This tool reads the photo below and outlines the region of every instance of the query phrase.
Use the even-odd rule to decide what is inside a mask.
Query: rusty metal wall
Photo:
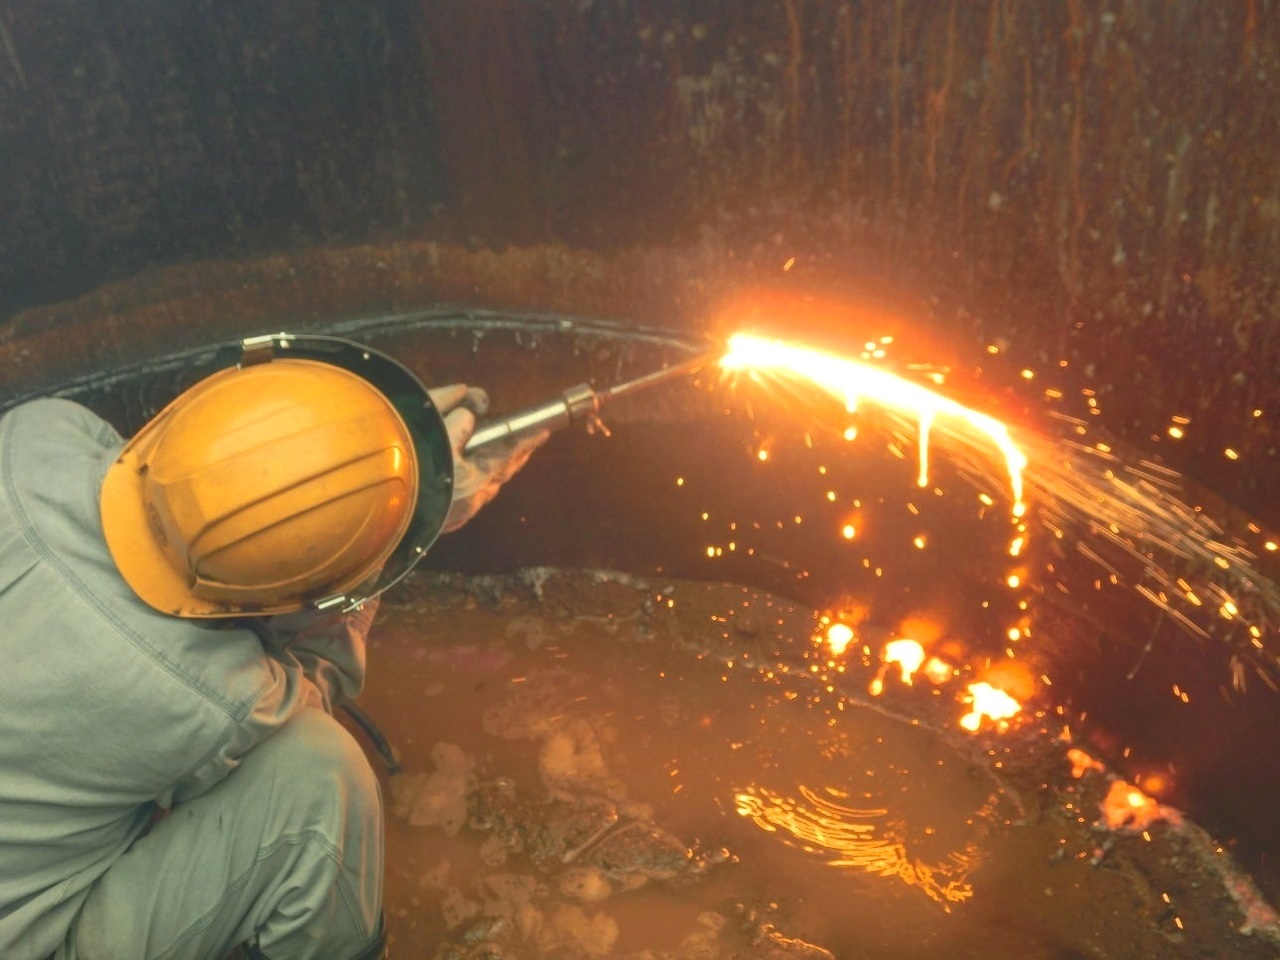
[[[1274,429],[1280,335],[1275,316],[1280,245],[1280,25],[1275,2],[1191,0],[885,0],[515,0],[229,3],[201,0],[3,0],[0,18],[0,334],[30,380],[325,308],[356,312],[446,301],[592,311],[695,326],[735,286],[763,282],[849,294],[886,292],[963,354],[1000,341],[1012,383],[1020,366],[1052,371],[1066,389],[1095,389],[1105,410],[1099,422],[1252,509],[1273,510],[1280,465]],[[1193,420],[1185,441],[1171,445],[1164,431],[1174,413]]]

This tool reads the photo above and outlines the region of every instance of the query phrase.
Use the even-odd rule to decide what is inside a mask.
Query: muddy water
[[[879,700],[864,694],[880,664],[860,649],[834,660],[814,642],[815,612],[737,585],[649,581],[582,571],[534,570],[499,578],[422,573],[385,600],[371,646],[369,684],[361,703],[394,747],[402,770],[383,774],[388,803],[387,914],[393,955],[416,958],[865,958],[1053,958],[1272,957],[1276,951],[1261,936],[1240,934],[1248,892],[1198,829],[1158,822],[1144,834],[1106,834],[1096,824],[1105,778],[1073,779],[1050,717],[1004,733],[958,734],[955,691],[893,680]]]

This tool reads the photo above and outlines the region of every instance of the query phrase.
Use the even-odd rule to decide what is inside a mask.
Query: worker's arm
[[[477,418],[487,413],[489,401],[485,390],[460,384],[454,384],[429,391],[432,401],[443,416],[453,453],[454,479],[452,502],[441,532],[448,533],[458,529],[471,519],[528,460],[532,454],[550,435],[546,430],[509,437],[483,446],[469,453],[464,448],[476,429]]]
[[[379,605],[376,598],[347,613],[337,610],[322,612],[308,610],[269,618],[259,632],[267,653],[286,666],[297,666],[314,687],[313,704],[329,711],[344,700],[356,699],[363,687],[366,659],[366,637]]]
[[[344,700],[354,700],[363,688],[366,659],[366,637],[379,604],[376,598],[349,612],[309,610],[267,618],[252,625],[268,654],[288,671],[301,671],[307,685],[306,702],[330,711]],[[488,408],[488,396],[479,388],[456,384],[431,391],[432,400],[443,415],[453,451],[455,481],[451,507],[444,528],[446,532],[462,526],[515,474],[546,437],[546,432],[494,443],[468,455],[463,450],[475,427],[477,414],[482,416]]]
[[[315,708],[330,712],[343,698],[356,695],[363,683],[365,658],[364,634],[371,611],[348,621],[339,613],[323,616],[311,613],[289,614],[234,626],[212,644],[207,632],[203,639],[201,674],[209,680],[205,687],[220,691],[216,699],[197,691],[198,715],[180,725],[170,723],[190,765],[156,801],[162,806],[184,802],[207,791],[238,766],[243,757],[302,711]],[[197,724],[198,734],[185,728]]]

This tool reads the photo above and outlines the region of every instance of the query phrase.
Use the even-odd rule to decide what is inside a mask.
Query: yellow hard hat
[[[122,576],[142,600],[157,610],[181,617],[223,617],[276,614],[355,598],[358,587],[376,577],[406,533],[419,503],[419,469],[414,437],[391,399],[366,379],[331,362],[290,358],[220,370],[182,393],[134,436],[106,474],[99,503],[107,545]]]

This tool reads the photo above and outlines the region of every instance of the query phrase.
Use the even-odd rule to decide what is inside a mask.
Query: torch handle
[[[464,453],[470,453],[492,442],[541,429],[554,431],[594,415],[599,405],[599,397],[589,385],[584,383],[567,389],[557,398],[522,410],[505,417],[486,422],[477,429],[464,447]]]

